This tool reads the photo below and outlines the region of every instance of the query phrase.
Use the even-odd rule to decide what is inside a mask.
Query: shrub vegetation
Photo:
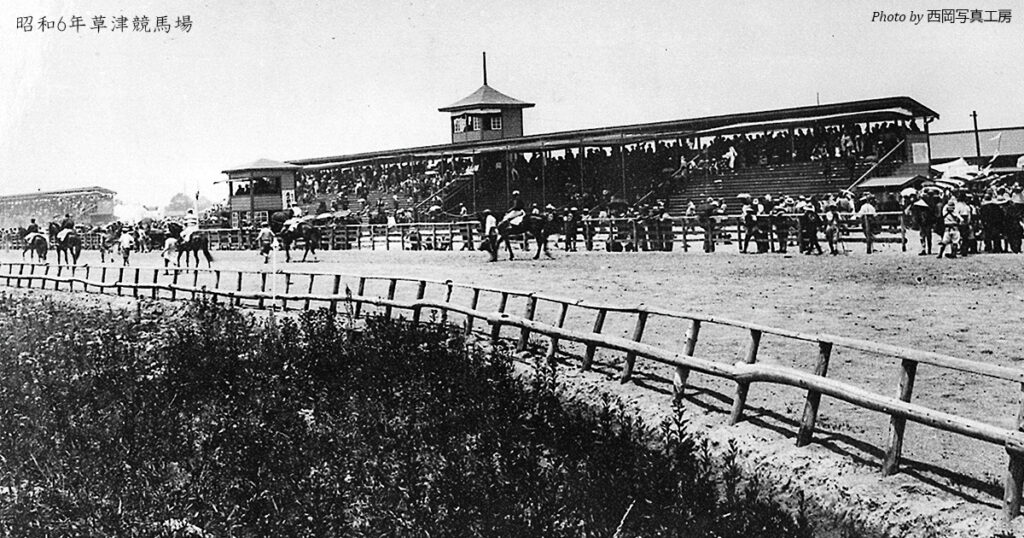
[[[597,409],[578,409],[559,400],[555,381],[549,376],[525,382],[513,375],[509,354],[471,352],[459,334],[445,327],[369,318],[365,330],[351,333],[327,311],[311,311],[295,318],[259,318],[213,304],[195,303],[183,308],[152,304],[142,313],[77,308],[43,299],[7,295],[0,302],[0,536],[798,536],[811,534],[806,524],[763,498],[756,483],[741,483],[733,465],[715,473],[706,448],[684,434],[682,415],[653,432],[609,401]]]

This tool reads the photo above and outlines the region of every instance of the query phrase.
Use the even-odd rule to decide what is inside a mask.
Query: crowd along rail
[[[580,368],[589,369],[597,349],[621,352],[620,381],[630,381],[638,357],[673,367],[673,397],[682,398],[692,371],[729,380],[735,384],[728,424],[742,420],[750,385],[757,383],[791,386],[807,391],[795,441],[799,447],[812,442],[822,395],[888,416],[888,438],[881,470],[886,475],[898,472],[907,421],[1004,447],[1009,458],[1004,481],[1003,513],[1006,520],[1019,516],[1024,482],[1024,399],[1020,400],[1012,430],[911,402],[919,365],[924,365],[992,378],[1017,385],[1024,396],[1024,370],[968,360],[952,356],[834,335],[805,333],[700,313],[682,312],[645,305],[620,305],[580,300],[555,295],[429,279],[322,272],[267,272],[212,269],[45,265],[26,263],[0,263],[0,285],[17,288],[88,292],[167,299],[208,299],[251,308],[300,309],[327,308],[357,318],[366,315],[367,306],[390,318],[397,311],[407,311],[414,322],[421,322],[425,311],[439,312],[441,323],[450,323],[450,315],[462,316],[462,330],[500,341],[505,326],[519,331],[512,337],[517,350],[527,349],[533,335],[548,340],[544,354],[552,363],[559,358],[561,341],[577,342],[583,349]],[[846,348],[899,360],[897,395],[880,394],[827,376],[833,349]],[[723,326],[746,333],[747,351],[742,361],[730,364],[701,357],[695,351],[702,328],[707,325]],[[757,361],[765,334],[812,346],[816,362],[813,372]],[[686,323],[687,331],[683,349],[670,349],[642,341],[647,323],[653,316]],[[629,314],[635,324],[630,338],[603,333],[608,313]],[[564,327],[569,309],[594,315],[590,331]],[[557,306],[557,321],[548,324],[534,318],[542,301]],[[480,305],[483,294],[491,294],[498,304],[496,311],[483,310]],[[510,300],[523,301],[521,316],[510,311]],[[373,296],[368,286],[387,285],[384,296]],[[461,301],[454,298],[457,289],[469,293]],[[476,331],[477,321],[490,326],[485,332]],[[403,293],[412,297],[399,298],[399,285]]]
[[[669,251],[677,248],[686,251],[703,243],[707,230],[704,221],[695,215],[668,219],[606,218],[588,218],[577,222],[574,233],[559,225],[549,241],[566,249],[571,242],[577,249],[592,251]],[[481,222],[473,220],[457,222],[434,222],[386,224],[320,224],[321,240],[317,248],[323,250],[475,250],[483,239]],[[903,251],[907,250],[907,218],[902,212],[881,212],[870,218],[873,244],[892,243],[901,245]],[[215,250],[251,250],[257,248],[255,229],[203,229]],[[746,232],[745,220],[739,215],[717,215],[710,232],[718,245],[735,243],[738,249],[742,249]],[[840,214],[840,242],[845,249],[845,243],[863,243],[867,241],[863,217],[852,214]],[[775,222],[784,217],[788,225],[787,241],[792,246],[799,246],[804,240],[797,213],[780,216],[763,216],[773,223],[765,227],[773,249],[778,243]],[[95,233],[83,234],[83,248],[94,251],[100,247],[102,235]],[[3,240],[4,248],[17,250],[23,248],[22,240],[8,233]],[[821,224],[818,235],[821,242],[825,229]],[[159,250],[162,245],[148,245],[150,249]]]

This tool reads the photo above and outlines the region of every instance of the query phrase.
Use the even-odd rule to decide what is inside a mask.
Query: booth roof
[[[524,102],[508,96],[496,90],[485,84],[468,96],[446,107],[437,109],[442,112],[455,112],[467,109],[482,107],[517,108],[523,108],[534,107],[533,103]]]
[[[259,170],[292,170],[301,168],[301,166],[296,165],[273,160],[264,158],[260,158],[253,162],[223,170],[222,173],[229,173],[242,171]]]

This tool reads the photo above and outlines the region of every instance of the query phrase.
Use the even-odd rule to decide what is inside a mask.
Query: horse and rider
[[[57,253],[57,263],[61,263],[62,255],[65,263],[77,264],[79,258],[82,250],[82,240],[75,228],[75,224],[70,214],[65,214],[64,218],[61,222],[51,221],[48,226],[49,239]]]
[[[171,255],[176,252],[175,265],[180,266],[182,253],[184,254],[186,266],[190,266],[190,257],[194,256],[197,268],[200,263],[199,252],[203,253],[209,267],[212,267],[213,258],[210,252],[209,239],[206,234],[200,231],[198,225],[198,219],[195,215],[193,210],[189,208],[182,223],[172,222],[168,223],[164,245],[161,256],[164,260],[164,266],[168,267],[171,261]]]
[[[37,258],[42,262],[46,262],[46,257],[49,246],[49,241],[45,234],[41,233],[39,226],[34,218],[32,218],[29,225],[25,228],[19,228],[19,237],[23,242],[22,258],[24,258],[26,253],[30,253],[30,256]]]
[[[500,222],[496,220],[489,210],[485,210],[482,215],[482,221],[485,233],[485,248],[491,255],[490,261],[497,261],[501,243],[505,244],[510,260],[514,260],[514,256],[509,238],[521,235],[525,238],[531,237],[536,241],[537,249],[534,259],[539,259],[542,251],[549,258],[553,258],[548,249],[548,238],[560,228],[561,217],[557,215],[553,206],[549,205],[542,211],[538,210],[530,214],[526,213],[525,206],[521,200],[519,191],[514,191],[512,206]]]
[[[286,262],[290,262],[290,249],[293,242],[302,239],[304,250],[302,261],[305,262],[309,254],[313,255],[314,260],[317,260],[316,249],[321,241],[321,231],[315,226],[310,218],[303,218],[301,209],[296,205],[291,208],[272,213],[269,218],[269,227],[279,240],[286,257]]]

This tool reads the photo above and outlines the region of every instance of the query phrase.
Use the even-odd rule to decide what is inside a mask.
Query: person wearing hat
[[[774,231],[777,248],[775,252],[786,255],[788,246],[788,239],[791,229],[791,219],[787,216],[787,212],[792,211],[791,207],[784,203],[775,206],[772,210],[771,215],[771,221]]]
[[[937,224],[937,216],[934,208],[924,196],[912,202],[907,209],[912,220],[913,225],[919,232],[919,239],[921,248],[919,255],[923,256],[932,254],[932,235]]]
[[[711,253],[715,252],[715,238],[716,218],[719,207],[717,202],[712,198],[708,198],[707,202],[703,204],[699,212],[699,218],[698,222],[704,231],[704,237],[703,248],[705,253]]]
[[[825,221],[825,236],[829,246],[831,255],[839,255],[838,244],[841,238],[840,217],[837,205],[833,203],[826,206]]]
[[[578,213],[576,206],[565,210],[562,218],[564,247],[567,252],[573,252],[577,250]]]
[[[496,261],[497,257],[497,220],[490,209],[484,209],[480,215],[484,232],[484,237],[479,248],[491,254],[491,261]]]
[[[520,192],[516,190],[511,193],[513,198],[511,207],[504,217],[499,225],[507,222],[514,226],[519,225],[526,214],[525,206],[520,197]]]
[[[941,259],[948,245],[950,248],[949,258],[956,258],[959,247],[960,239],[960,225],[963,220],[956,207],[956,202],[954,198],[951,198],[942,209],[941,217],[944,227],[944,232],[943,237],[940,243],[940,249],[937,257]]]
[[[457,220],[460,224],[460,231],[462,242],[462,247],[460,251],[470,250],[470,251],[474,250],[473,225],[466,222],[470,220],[468,210],[464,203],[459,204]]]
[[[123,261],[123,266],[127,266],[130,265],[129,260],[130,254],[135,245],[135,239],[132,233],[132,229],[126,226],[122,231],[122,233],[118,241],[118,245],[122,255]]]
[[[875,220],[877,213],[874,203],[874,195],[868,194],[861,198],[862,203],[856,215],[860,221],[865,239],[866,247],[866,253],[869,254],[873,253],[874,232]]]
[[[269,262],[270,253],[274,245],[275,237],[272,230],[271,230],[269,221],[264,221],[259,232],[258,233],[255,241],[259,248],[259,252],[264,258],[264,264]]]
[[[801,246],[801,252],[804,254],[811,254],[815,252],[819,255],[823,254],[823,251],[818,240],[818,231],[820,227],[821,221],[820,217],[817,213],[813,204],[805,203],[803,206],[802,215],[799,217]]]
[[[979,215],[984,246],[984,251],[988,253],[1003,253],[1003,248],[1002,242],[1003,236],[1003,222],[1004,214],[1002,205],[1006,200],[999,201],[991,189],[985,193],[979,209]]]

